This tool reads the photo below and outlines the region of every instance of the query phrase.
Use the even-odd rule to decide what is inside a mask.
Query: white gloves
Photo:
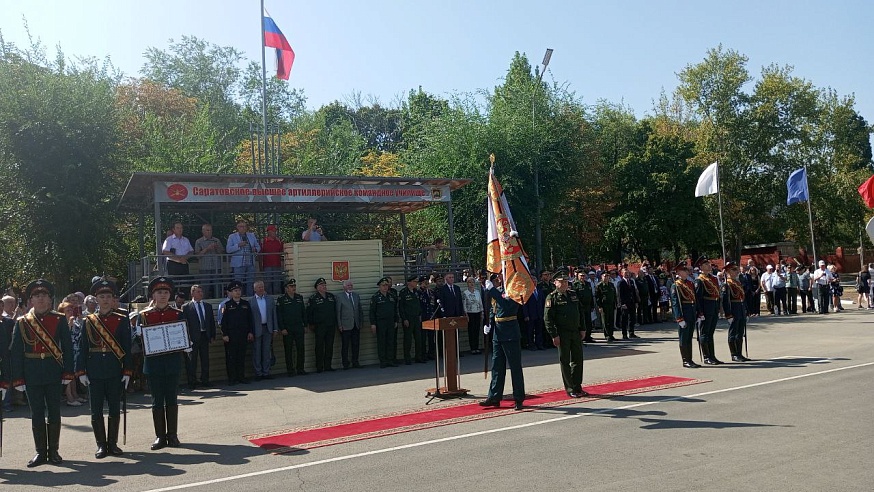
[[[486,336],[487,335],[491,332],[491,327],[489,324],[485,324],[483,328],[483,332]]]
[[[705,319],[705,316],[702,315],[697,318],[698,321],[702,321],[702,323]]]
[[[679,327],[682,329],[686,328],[687,324],[685,321],[679,321]]]
[[[130,381],[130,376],[128,375],[123,375],[121,379],[122,384],[123,383],[125,391],[127,389]]]
[[[189,353],[193,352],[193,348],[191,347],[189,347],[183,350],[184,353]]]
[[[487,280],[484,285],[484,287],[487,289],[485,290],[489,290],[494,287],[494,285],[491,280]]]
[[[82,385],[87,387],[90,383],[90,380],[87,375],[84,374],[78,377],[79,380]]]
[[[69,385],[72,381],[71,380],[63,379],[62,379],[61,383],[65,386]]]
[[[5,400],[5,398],[7,390],[4,388],[0,388],[0,401]]]
[[[20,386],[15,386],[15,388],[14,389],[18,390],[16,391],[25,392],[26,390],[26,385],[18,385]]]

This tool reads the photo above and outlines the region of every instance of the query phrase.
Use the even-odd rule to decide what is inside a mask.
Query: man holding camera
[[[313,218],[309,218],[307,222],[307,230],[303,232],[302,237],[303,241],[324,241],[328,240],[323,231],[321,226],[317,223],[317,219]]]

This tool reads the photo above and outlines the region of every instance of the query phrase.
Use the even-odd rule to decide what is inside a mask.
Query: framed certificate
[[[179,321],[175,322],[141,327],[144,347],[144,355],[149,356],[181,351],[189,348],[191,344],[190,341],[186,321]]]

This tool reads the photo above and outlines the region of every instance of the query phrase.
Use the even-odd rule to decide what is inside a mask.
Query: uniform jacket
[[[279,330],[286,330],[290,332],[303,332],[307,324],[306,317],[306,306],[302,295],[296,293],[292,298],[285,293],[276,300],[277,321]]]
[[[171,375],[180,374],[182,369],[182,356],[180,352],[175,352],[144,357],[143,373],[149,375]],[[139,325],[143,327],[173,322],[183,320],[183,316],[182,311],[171,306],[167,306],[164,310],[153,307],[145,309],[139,313]]]
[[[310,296],[307,306],[307,319],[309,324],[324,328],[335,328],[337,324],[336,307],[336,297],[328,291],[323,298],[317,291]]]
[[[113,311],[106,315],[96,315],[111,338],[107,341],[101,337],[100,332],[90,316],[85,317],[81,334],[76,349],[75,372],[77,376],[87,375],[89,379],[119,379],[123,375],[132,375],[131,338],[130,322],[128,316],[119,312]],[[120,348],[122,355],[120,359],[110,347],[111,343]]]
[[[11,386],[60,384],[62,380],[72,380],[74,376],[74,351],[70,332],[66,318],[62,314],[55,311],[49,311],[41,316],[35,316],[32,309],[27,314],[18,318],[13,330],[10,351],[12,381]],[[57,361],[51,354],[47,346],[38,340],[31,325],[38,329],[35,319],[39,320],[48,335],[61,352],[61,360]],[[38,354],[41,358],[29,357],[25,354]]]
[[[227,336],[231,342],[245,341],[250,333],[254,335],[253,318],[251,310],[251,306],[246,299],[242,298],[237,302],[232,299],[226,300],[221,308],[221,322],[220,327],[222,336]]]
[[[492,304],[492,315],[493,339],[499,342],[521,340],[521,332],[518,320],[519,304],[511,299],[503,298],[503,290],[496,287],[491,287],[487,292]],[[498,321],[499,318],[504,321]]]
[[[568,288],[563,294],[558,288],[548,295],[545,304],[545,315],[544,317],[546,330],[553,338],[560,335],[562,332],[573,331],[579,331],[580,325],[580,318],[582,309],[579,302],[576,291]]]

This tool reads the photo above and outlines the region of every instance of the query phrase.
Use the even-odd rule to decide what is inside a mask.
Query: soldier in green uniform
[[[334,338],[337,331],[336,300],[335,296],[327,290],[326,280],[320,277],[314,284],[316,292],[312,294],[308,300],[307,311],[307,320],[311,329],[315,334],[315,360],[317,372],[334,371],[332,366]]]
[[[63,461],[58,452],[61,423],[59,396],[63,386],[74,380],[74,354],[71,335],[65,316],[52,309],[54,291],[52,284],[42,278],[30,283],[25,290],[25,298],[30,300],[32,307],[28,313],[18,318],[13,330],[10,351],[12,382],[11,387],[26,393],[31,412],[31,422],[36,454],[28,463],[27,467],[34,467],[50,462],[57,465]]]
[[[132,375],[131,344],[131,330],[128,316],[115,309],[115,301],[118,291],[114,283],[104,279],[99,279],[92,285],[90,293],[97,298],[98,310],[86,317],[82,334],[79,338],[76,353],[76,374],[81,383],[88,388],[91,414],[91,423],[97,444],[96,459],[103,459],[109,454],[120,456],[124,452],[117,446],[120,424],[120,401]],[[103,413],[104,401],[108,406],[108,429],[104,424]]]
[[[501,275],[493,274],[485,286],[487,295],[491,302],[492,308],[492,321],[494,325],[494,331],[492,339],[492,347],[491,380],[487,398],[479,402],[479,406],[490,407],[499,407],[503,397],[507,366],[510,368],[515,410],[522,410],[525,396],[524,381],[521,360],[521,332],[518,320],[519,304],[515,301],[504,296]],[[489,335],[492,330],[492,325],[485,325],[484,334]]]
[[[616,342],[613,335],[615,327],[615,316],[617,297],[615,286],[611,281],[608,273],[604,272],[601,276],[601,281],[596,287],[595,297],[598,306],[602,311],[602,315],[604,335],[608,342]]]
[[[377,349],[381,368],[398,366],[395,361],[396,351],[396,324],[398,319],[397,298],[390,293],[390,281],[384,276],[378,283],[379,290],[371,297],[369,314],[371,330],[377,337]]]
[[[304,368],[305,355],[304,338],[306,326],[306,306],[303,296],[296,293],[296,279],[289,279],[284,287],[285,293],[277,299],[276,304],[277,317],[279,329],[283,337],[283,343],[288,376],[301,375],[307,374]],[[296,359],[292,357],[296,354]]]
[[[539,273],[540,280],[537,282],[536,287],[539,288],[544,295],[548,295],[550,293],[554,290],[554,286],[551,280],[552,273],[550,271],[543,269]]]
[[[546,329],[552,338],[553,344],[559,348],[559,355],[562,378],[565,390],[570,397],[578,398],[588,395],[582,388],[583,366],[583,358],[582,339],[580,331],[580,321],[581,307],[576,291],[568,288],[568,281],[567,274],[559,269],[553,276],[555,289],[546,297],[544,316]]]
[[[403,353],[405,364],[411,365],[411,347],[415,349],[414,353],[416,362],[424,362],[424,339],[422,330],[421,307],[421,303],[417,288],[419,279],[417,275],[412,275],[407,278],[407,286],[399,293],[398,302],[398,312],[403,328]]]
[[[581,325],[584,329],[583,343],[596,343],[592,336],[593,326],[592,313],[595,306],[595,301],[592,286],[589,281],[583,268],[582,267],[577,270],[577,278],[574,282],[573,289],[576,293],[580,306],[580,317]]]

